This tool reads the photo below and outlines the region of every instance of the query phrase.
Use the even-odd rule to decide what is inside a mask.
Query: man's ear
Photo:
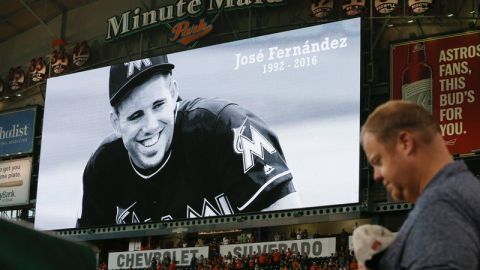
[[[417,147],[418,147],[417,137],[412,132],[406,131],[400,131],[398,135],[398,142],[400,149],[401,150],[405,152],[406,154],[410,155],[410,154],[415,152]]]
[[[117,114],[113,109],[110,113],[110,118],[111,124],[117,137],[121,137],[119,122],[119,118]]]
[[[176,102],[178,98],[179,94],[178,93],[178,85],[177,81],[172,79],[171,83],[170,90],[172,97],[173,101],[175,101]]]

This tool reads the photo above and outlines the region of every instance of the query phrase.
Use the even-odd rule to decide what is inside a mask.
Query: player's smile
[[[154,135],[156,136],[151,137],[151,138],[140,141],[141,144],[145,147],[151,147],[153,146],[159,141],[160,135],[158,132],[157,134]]]
[[[149,136],[146,138],[144,138],[136,141],[144,147],[147,148],[151,148],[157,144],[159,142],[163,129],[157,132],[156,132],[150,136]],[[152,149],[146,149],[149,150],[154,150]]]

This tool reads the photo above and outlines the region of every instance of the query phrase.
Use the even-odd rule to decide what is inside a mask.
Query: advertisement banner
[[[177,42],[184,45],[187,45],[205,36],[213,30],[213,24],[218,18],[220,13],[224,11],[230,11],[249,8],[255,8],[281,6],[286,4],[286,0],[269,0],[265,2],[261,0],[251,1],[234,1],[230,0],[225,2],[216,0],[216,1],[211,0],[207,1],[201,0],[193,1],[180,1],[175,4],[170,1],[161,1],[161,6],[151,10],[145,10],[139,7],[132,10],[125,11],[121,14],[117,14],[107,18],[107,32],[105,38],[106,41],[111,41],[148,29],[164,24],[167,24],[168,29],[171,33],[169,40]],[[139,20],[140,16],[144,19]]]
[[[352,19],[165,55],[161,55],[48,79],[43,126],[35,222],[35,228],[48,230],[186,219],[353,203],[358,202],[359,194],[360,66],[360,19]],[[349,80],[338,80],[339,71],[349,76]],[[141,86],[129,88],[137,83]]]
[[[28,108],[20,110],[0,113],[0,157],[10,155],[30,153],[33,151],[33,144],[35,124],[36,108]]]
[[[480,36],[479,32],[472,32],[424,39],[395,44],[391,45],[391,98],[409,100],[416,102],[432,113],[440,127],[443,136],[452,154],[458,154],[469,153],[473,150],[480,149],[480,122],[477,117],[480,113],[479,89],[480,81]]]
[[[109,253],[108,258],[108,269],[130,269],[129,267],[136,269],[140,268],[145,269],[150,266],[152,258],[155,257],[157,262],[161,262],[163,258],[168,256],[171,259],[176,261],[177,266],[185,266],[189,264],[194,255],[197,259],[201,257],[208,258],[208,247],[192,247],[190,248],[166,249],[149,250],[125,252],[117,252]]]
[[[32,158],[26,158],[24,159],[19,159],[0,162],[0,207],[14,206],[19,205],[24,205],[29,203],[31,171],[32,163]]]
[[[331,237],[329,238],[322,238],[298,240],[282,241],[268,242],[256,243],[242,244],[220,245],[220,253],[222,256],[226,255],[230,252],[233,256],[240,257],[240,256],[266,253],[269,254],[276,250],[282,251],[286,251],[289,249],[295,254],[298,252],[308,254],[309,257],[323,257],[330,256],[331,254],[336,252],[336,237]]]

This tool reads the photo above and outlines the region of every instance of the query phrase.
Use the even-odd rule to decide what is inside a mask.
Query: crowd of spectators
[[[351,252],[339,252],[328,257],[308,257],[307,254],[294,253],[289,250],[286,252],[280,252],[277,250],[271,253],[255,254],[238,257],[233,256],[230,254],[223,256],[213,256],[210,258],[198,257],[193,257],[189,266],[177,266],[177,262],[168,257],[163,258],[163,261],[158,261],[154,258],[149,266],[144,270],[237,270],[327,270],[357,270],[358,266],[357,262]],[[106,264],[102,263],[99,267],[100,270],[107,270]]]
[[[355,270],[359,268],[352,251],[348,250],[348,235],[342,228],[342,232],[336,236],[339,244],[339,250],[335,253],[327,257],[309,257],[306,253],[294,252],[289,249],[282,251],[276,250],[271,253],[267,253],[257,254],[255,251],[252,255],[236,256],[229,253],[223,256],[219,254],[219,246],[229,244],[239,244],[256,242],[255,234],[249,233],[242,233],[235,236],[225,236],[222,238],[213,238],[204,240],[200,237],[194,242],[194,246],[209,246],[209,257],[193,257],[189,265],[178,266],[176,261],[166,256],[162,261],[153,260],[147,270],[238,270],[242,269],[255,270]],[[310,236],[305,229],[297,229],[288,235],[284,233],[275,233],[273,237],[275,241],[282,241],[292,239],[300,239],[317,238],[322,237],[316,233]],[[180,241],[177,247],[187,247],[186,242]],[[99,267],[102,270],[107,269],[106,265],[102,264],[103,268]]]
[[[352,253],[347,251],[341,251],[328,257],[310,257],[306,254],[294,253],[289,250],[282,252],[276,250],[271,253],[255,254],[236,257],[229,254],[222,256],[214,256],[210,258],[195,258],[189,266],[185,266],[177,267],[177,269],[190,270],[235,270],[239,269],[258,270],[354,270],[358,269],[358,265]],[[155,270],[166,270],[166,268],[158,268]]]

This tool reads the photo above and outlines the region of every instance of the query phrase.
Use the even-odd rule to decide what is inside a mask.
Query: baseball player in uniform
[[[292,182],[292,175],[288,167],[277,137],[259,117],[236,104],[225,100],[200,98],[185,100],[179,98],[176,81],[170,76],[174,65],[170,63],[165,55],[112,66],[110,70],[109,93],[112,110],[110,117],[114,133],[103,141],[87,163],[83,177],[83,191],[82,214],[78,225],[82,227],[104,225],[137,223],[166,220],[228,215],[244,212],[298,208],[300,204]]]

